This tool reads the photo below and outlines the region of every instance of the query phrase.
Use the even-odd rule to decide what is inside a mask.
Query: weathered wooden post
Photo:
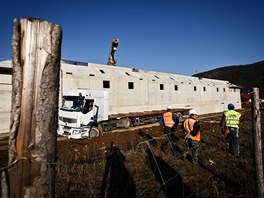
[[[19,21],[15,19],[13,25],[12,49],[13,73],[13,78],[12,82],[13,86],[10,134],[9,143],[9,165],[17,160],[19,161],[8,170],[8,177],[9,197],[55,197],[55,168],[54,163],[56,159],[56,135],[58,108],[59,82],[60,61],[62,33],[61,27],[53,24],[47,21],[33,18],[24,18]]]
[[[261,131],[261,118],[260,107],[259,102],[260,104],[259,95],[259,89],[257,88],[253,88],[252,97],[252,127],[254,144],[255,164],[256,176],[257,188],[258,198],[263,198],[264,194],[263,167],[262,154],[262,150]]]

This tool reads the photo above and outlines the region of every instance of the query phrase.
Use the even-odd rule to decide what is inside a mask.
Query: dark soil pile
[[[8,161],[8,150],[4,149],[0,149],[0,167],[3,167],[7,165]],[[6,136],[5,139],[4,137],[0,143],[0,148],[5,147],[6,147],[8,139]]]

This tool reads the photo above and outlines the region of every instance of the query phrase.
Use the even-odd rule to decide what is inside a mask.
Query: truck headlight
[[[72,134],[75,135],[81,133],[81,130],[73,130]]]

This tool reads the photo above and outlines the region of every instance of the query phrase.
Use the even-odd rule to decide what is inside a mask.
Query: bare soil
[[[232,154],[227,154],[225,147],[225,137],[221,134],[219,126],[220,117],[216,115],[206,118],[200,117],[200,123],[203,129],[202,135],[201,146],[198,165],[193,164],[190,155],[185,161],[182,157],[182,150],[185,145],[179,126],[176,132],[173,144],[170,144],[161,126],[155,126],[133,130],[129,129],[124,132],[109,133],[97,138],[81,140],[70,140],[58,141],[57,148],[56,187],[56,197],[111,197],[115,198],[122,197],[222,197],[256,197],[256,190],[253,145],[251,111],[247,106],[242,114],[239,136],[240,152],[239,158],[235,158]],[[7,163],[7,151],[0,151],[0,165],[3,166]]]

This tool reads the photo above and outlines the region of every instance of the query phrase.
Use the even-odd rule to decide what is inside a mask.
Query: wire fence
[[[85,193],[93,194],[91,197],[104,197],[114,192],[111,188],[118,177],[112,178],[111,173],[116,171],[115,167],[119,168],[121,167],[134,174],[130,178],[135,180],[136,191],[129,194],[139,197],[146,197],[152,191],[159,197],[170,197],[174,192],[178,193],[178,197],[192,197],[212,195],[216,197],[225,196],[241,197],[246,194],[250,196],[254,188],[251,183],[253,179],[249,177],[254,171],[252,167],[246,168],[242,166],[251,164],[250,151],[246,151],[243,159],[238,160],[226,155],[224,138],[216,129],[214,122],[209,123],[205,121],[207,127],[202,133],[202,138],[198,165],[193,165],[191,159],[186,161],[182,157],[182,150],[185,146],[185,140],[181,130],[174,132],[177,138],[174,142],[170,141],[170,134],[165,134],[155,137],[143,132],[143,141],[132,140],[128,146],[118,146],[119,141],[117,136],[115,142],[118,144],[108,147],[99,147],[98,145],[92,149],[95,153],[93,157],[86,156],[86,159],[77,155],[74,160],[70,159],[64,162],[59,161],[53,162],[40,161],[32,158],[22,157],[17,159],[7,166],[0,168],[1,173],[11,168],[21,161],[25,160],[31,163],[38,163],[47,167],[56,166],[58,181],[64,183],[71,183],[74,187],[74,183],[72,174],[78,175],[80,181],[86,181],[88,177],[98,181],[93,183],[89,180],[91,186],[96,186],[101,183],[102,188],[97,190],[93,189]],[[244,192],[239,193],[235,190],[229,190],[228,184],[234,185],[232,189],[236,189],[242,182],[245,187]],[[245,137],[242,144],[245,147],[252,143]],[[202,171],[204,178],[195,179],[194,177],[198,177]],[[142,184],[149,186],[139,190],[138,187]],[[180,189],[176,189],[170,185],[179,185]],[[87,167],[92,171],[89,173],[85,172]],[[122,158],[133,159],[125,162]],[[243,170],[244,174],[235,179]],[[147,184],[148,182],[142,182],[145,179],[151,183],[151,185]],[[154,186],[158,187],[161,191],[152,188]],[[166,149],[160,149],[166,144]],[[145,175],[151,178],[143,178],[145,173]],[[225,155],[226,159],[220,159]],[[62,194],[67,191],[61,190]],[[106,175],[103,180],[102,175]],[[192,180],[187,179],[192,176]],[[57,196],[60,197],[59,191]],[[56,184],[62,186],[63,184]],[[193,182],[195,187],[192,186]]]

